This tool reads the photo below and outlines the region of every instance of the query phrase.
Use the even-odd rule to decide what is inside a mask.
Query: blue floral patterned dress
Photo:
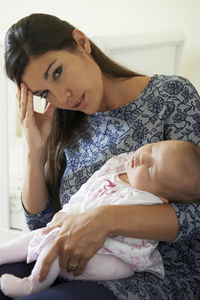
[[[65,152],[67,163],[61,183],[60,197],[62,207],[88,178],[112,156],[125,152],[134,151],[142,145],[163,140],[174,139],[187,140],[200,146],[200,98],[194,87],[187,79],[176,76],[153,75],[147,86],[135,100],[128,104],[110,111],[97,113],[87,116],[86,122],[80,134]],[[158,248],[163,258],[166,276],[164,280],[160,279],[151,273],[137,273],[131,278],[116,281],[98,282],[114,292],[119,300],[134,299],[152,300],[182,299],[195,300],[200,299],[200,241],[200,203],[193,204],[172,204],[177,214],[179,222],[179,233],[177,239],[172,242],[160,242]],[[51,219],[53,215],[50,198],[46,209],[38,215],[29,215],[25,212],[27,223],[30,229],[35,229],[46,225]]]

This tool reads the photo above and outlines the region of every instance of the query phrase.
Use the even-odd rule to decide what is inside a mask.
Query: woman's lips
[[[73,106],[72,108],[78,108],[78,107],[81,103],[83,99],[84,95],[82,95]]]

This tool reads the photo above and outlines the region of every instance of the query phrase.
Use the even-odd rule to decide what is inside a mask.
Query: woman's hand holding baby
[[[47,276],[50,266],[58,255],[60,258],[60,267],[72,271],[75,276],[81,274],[85,268],[88,262],[103,245],[106,239],[109,234],[108,229],[108,223],[109,217],[107,214],[107,207],[100,207],[88,212],[74,215],[68,215],[64,212],[60,212],[55,215],[53,219],[43,231],[46,234],[56,227],[60,227],[60,231],[48,253],[47,253],[40,270],[39,279],[42,282]]]

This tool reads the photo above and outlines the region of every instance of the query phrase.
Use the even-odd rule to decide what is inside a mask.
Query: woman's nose
[[[70,94],[71,96],[70,92],[63,88],[56,87],[53,92],[55,97],[56,97],[57,101],[61,104],[67,104],[70,100]]]

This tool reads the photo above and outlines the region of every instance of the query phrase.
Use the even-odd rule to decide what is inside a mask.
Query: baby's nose
[[[142,152],[140,156],[140,164],[143,164],[148,163],[146,164],[150,163],[151,159],[150,155],[148,153],[144,152]]]

